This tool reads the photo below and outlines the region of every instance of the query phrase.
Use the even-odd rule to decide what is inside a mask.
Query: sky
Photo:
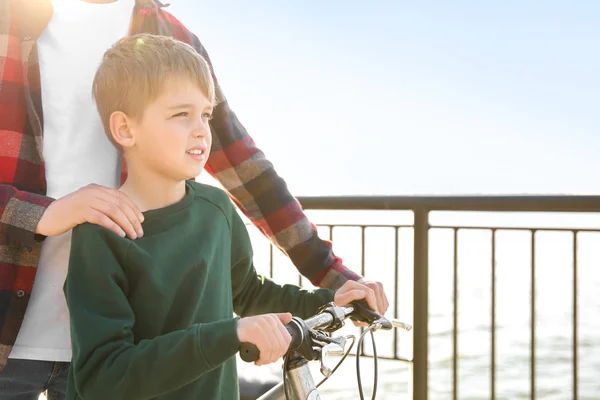
[[[173,0],[169,10],[195,32],[208,51],[231,107],[295,195],[530,194],[596,194],[600,192],[600,72],[600,2],[589,0],[573,2],[546,0],[489,2],[473,1],[435,2],[330,0],[278,1],[271,0],[231,1]]]

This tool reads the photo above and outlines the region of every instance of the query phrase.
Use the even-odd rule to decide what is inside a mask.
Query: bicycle
[[[373,332],[379,329],[390,330],[395,327],[407,331],[413,329],[410,325],[393,319],[389,320],[381,315],[369,309],[365,302],[361,300],[348,306],[338,306],[333,303],[329,303],[321,308],[317,314],[305,320],[295,317],[285,326],[292,338],[289,349],[284,357],[283,372],[283,381],[257,400],[317,400],[321,399],[318,389],[337,369],[350,353],[356,341],[355,336],[330,337],[326,333],[330,334],[340,329],[347,318],[369,324],[362,333],[359,339],[357,348],[360,349],[366,334],[370,332],[373,346],[374,366],[374,382],[372,399],[376,399],[377,385],[377,355]],[[247,362],[255,362],[259,357],[259,352],[255,345],[250,343],[242,343],[240,349],[240,357]],[[308,362],[318,360],[322,363],[320,370],[325,378],[315,386],[308,364]],[[360,372],[360,351],[357,350],[356,361],[357,377],[360,399],[364,400]],[[343,356],[333,368],[331,364],[331,356]],[[345,351],[347,340],[352,340],[350,347]]]

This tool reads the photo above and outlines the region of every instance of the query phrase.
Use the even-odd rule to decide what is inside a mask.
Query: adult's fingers
[[[95,198],[90,205],[90,207],[97,211],[102,213],[116,223],[124,231],[130,239],[137,239],[138,236],[133,224],[123,211],[118,205],[111,201],[113,199],[104,197],[104,198]]]
[[[101,226],[112,231],[123,238],[126,234],[125,231],[115,222],[105,214],[90,207],[86,212],[85,220],[90,223]]]
[[[143,236],[143,229],[141,224],[145,218],[135,203],[129,199],[127,195],[119,190],[102,187],[98,187],[94,194],[98,198],[117,206],[125,215],[134,229],[136,238],[132,237],[128,231],[128,235],[133,239]],[[127,228],[122,226],[123,229]]]
[[[345,292],[338,295],[338,298],[336,299],[340,305],[346,305],[355,300],[359,300],[365,298],[366,294],[367,294],[365,290],[358,288],[357,288]]]
[[[379,311],[383,316],[389,307],[389,303],[382,284],[381,282],[371,282],[367,285],[374,290],[378,306]]]

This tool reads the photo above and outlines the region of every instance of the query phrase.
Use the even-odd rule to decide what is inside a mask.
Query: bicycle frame
[[[297,365],[290,366],[284,373],[287,374],[288,398],[286,398],[283,381],[263,395],[257,400],[320,400],[321,398],[313,380],[311,372],[308,366],[308,361],[300,358]]]

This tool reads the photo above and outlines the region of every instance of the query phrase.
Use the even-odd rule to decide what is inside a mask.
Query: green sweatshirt
[[[187,181],[187,193],[180,202],[164,208],[145,212],[144,237],[133,241],[119,236],[99,226],[88,224],[77,226],[73,232],[68,278],[65,284],[65,293],[70,312],[73,356],[68,385],[68,399],[103,400],[167,399],[172,400],[199,399],[239,399],[235,356],[240,344],[234,312],[242,317],[272,312],[290,312],[301,317],[309,317],[322,305],[333,300],[333,292],[327,289],[308,291],[289,285],[278,285],[258,275],[253,265],[251,244],[245,226],[225,193],[218,188]]]

